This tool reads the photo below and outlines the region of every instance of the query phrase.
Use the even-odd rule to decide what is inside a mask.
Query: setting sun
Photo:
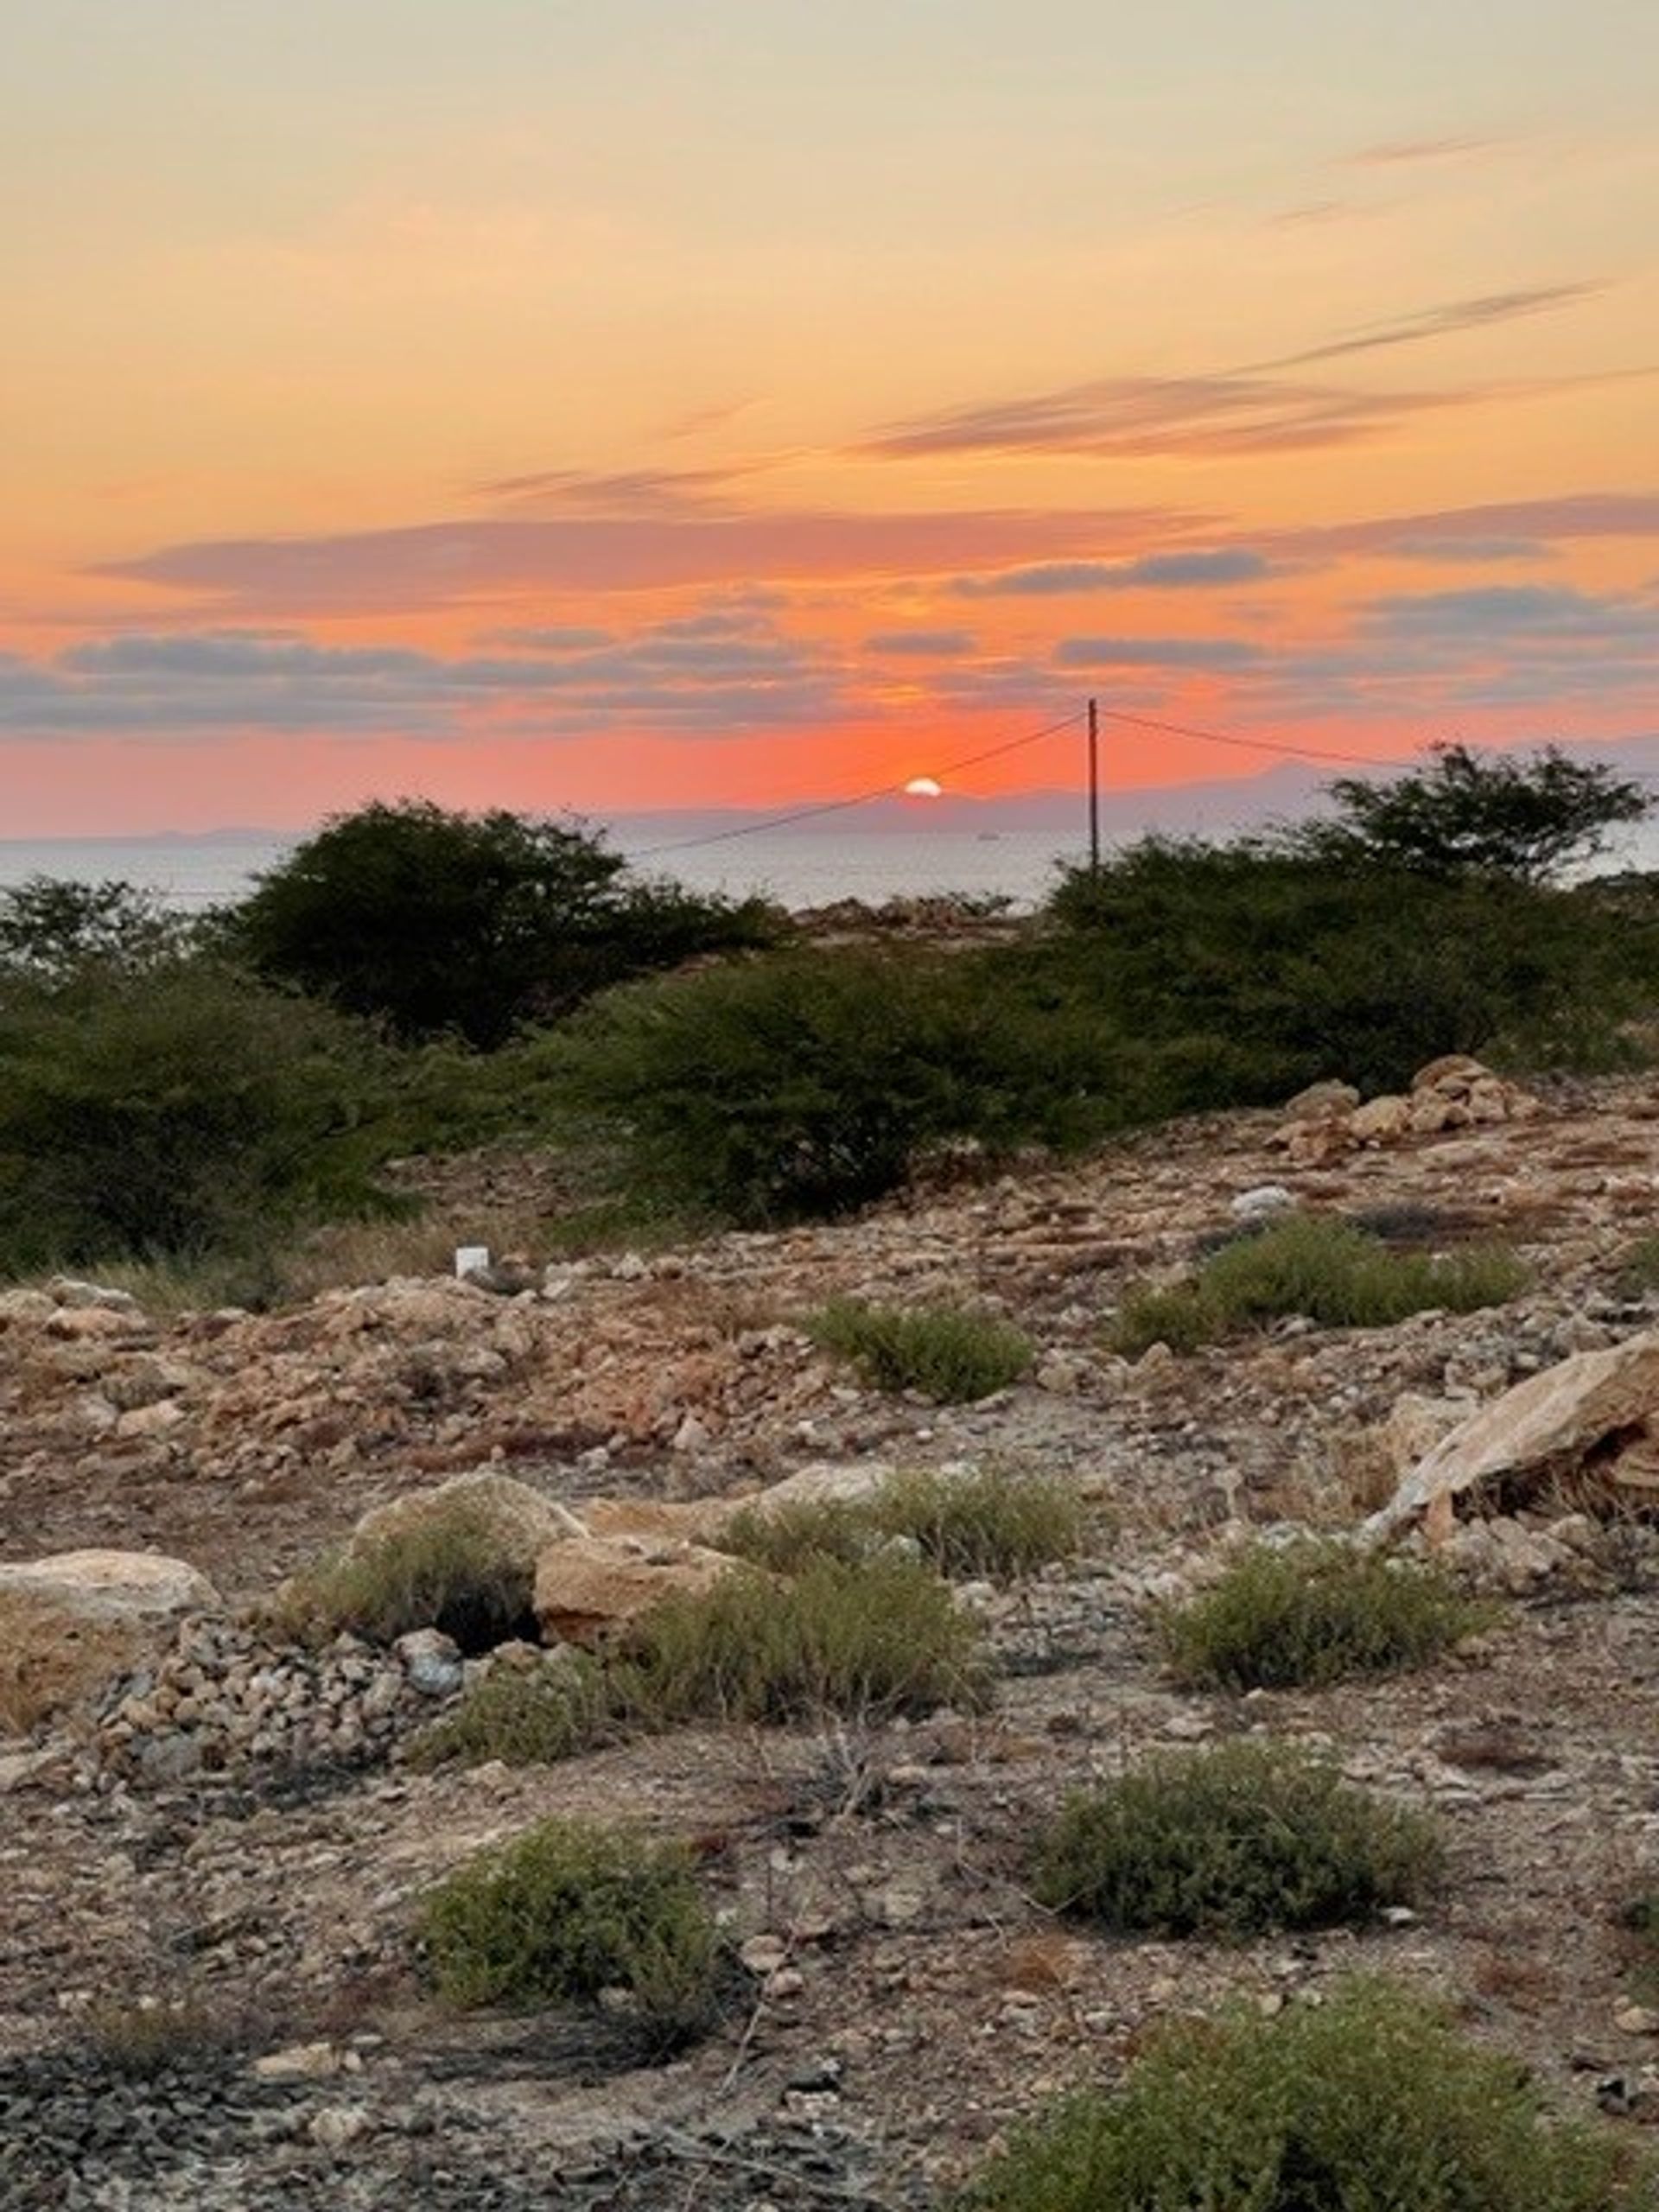
[[[931,799],[943,796],[942,785],[935,779],[926,776],[918,776],[909,780],[904,786],[904,796]]]

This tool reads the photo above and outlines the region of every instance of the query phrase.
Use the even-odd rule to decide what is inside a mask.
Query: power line
[[[1274,753],[1288,757],[1332,764],[1386,769],[1403,767],[1414,755],[1386,759],[1291,745],[1275,740],[1248,738],[1101,707],[1100,718],[1133,727],[1236,748]]]
[[[632,861],[695,849],[779,829],[861,806],[901,792],[905,786],[895,781],[847,798],[821,803],[778,816],[692,837],[636,850],[626,856]],[[1035,743],[1084,721],[1084,710],[1077,710],[1057,721],[945,764],[929,772],[936,781]]]

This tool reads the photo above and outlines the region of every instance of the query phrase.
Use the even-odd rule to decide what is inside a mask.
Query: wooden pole
[[[1096,699],[1091,697],[1088,702],[1088,749],[1090,862],[1090,872],[1096,874],[1099,871],[1101,857],[1099,817],[1098,714]]]

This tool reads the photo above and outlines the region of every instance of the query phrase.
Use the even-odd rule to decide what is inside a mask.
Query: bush
[[[346,1630],[385,1644],[416,1629],[436,1627],[469,1652],[481,1652],[516,1636],[537,1633],[532,1608],[533,1572],[504,1550],[500,1535],[480,1513],[461,1503],[352,1548],[290,1580],[276,1609],[289,1632],[321,1639]]]
[[[144,974],[85,968],[61,984],[0,982],[0,1268],[17,1271],[124,1255],[141,1259],[256,1249],[283,1226],[324,1211],[361,1211],[387,1204],[369,1179],[377,1152],[372,1128],[384,1095],[385,1066],[368,1037],[334,1014],[262,988],[232,970],[199,961],[164,965]]]
[[[706,2025],[714,2012],[720,1953],[715,1929],[684,1849],[641,1841],[623,1829],[551,1819],[456,1871],[426,1899],[418,1926],[441,1994],[459,2005],[536,2010],[563,2004],[592,2004],[613,1987],[628,1992],[641,2025],[660,2046],[681,2043]]]
[[[858,1563],[820,1556],[807,1562],[796,1582],[780,1588],[761,1574],[732,1573],[703,1595],[671,1599],[645,1618],[630,1637],[597,1660],[491,1675],[419,1742],[421,1760],[503,1758],[514,1764],[562,1759],[626,1737],[693,1721],[791,1724],[836,1717],[867,1725],[928,1713],[944,1704],[981,1705],[990,1681],[976,1628],[935,1574],[907,1558],[880,1557]]]
[[[913,1542],[925,1558],[944,1575],[1012,1579],[1074,1554],[1082,1541],[1085,1514],[1075,1489],[1062,1481],[986,1469],[957,1476],[917,1471],[895,1475],[868,1499],[810,1502],[767,1511],[745,1510],[726,1524],[721,1545],[775,1573],[793,1573],[817,1558],[861,1560],[896,1538]]]
[[[1379,1238],[1336,1217],[1294,1216],[1213,1252],[1194,1277],[1167,1290],[1139,1292],[1127,1299],[1111,1338],[1113,1348],[1131,1357],[1159,1340],[1182,1352],[1275,1318],[1299,1314],[1325,1326],[1370,1327],[1391,1325],[1420,1312],[1437,1308],[1465,1313],[1503,1302],[1524,1287],[1527,1270],[1511,1254],[1495,1249],[1469,1249],[1442,1256],[1391,1249]]]
[[[836,1715],[868,1723],[922,1714],[945,1704],[978,1704],[988,1683],[976,1629],[932,1571],[906,1558],[880,1556],[858,1565],[826,1558],[810,1562],[793,1583],[781,1589],[758,1574],[729,1574],[704,1596],[670,1600],[648,1617],[628,1655],[635,1695],[646,1711],[667,1719],[717,1718],[747,1722],[791,1723]]]
[[[1181,1110],[1273,1103],[1335,1070],[1367,1091],[1405,1090],[1417,1068],[1445,1052],[1522,1056],[1536,1065],[1605,1065],[1619,1058],[1621,1023],[1650,995],[1596,898],[1488,874],[1439,880],[1376,856],[1360,864],[1294,849],[1294,835],[1285,842],[1144,839],[1097,871],[1067,870],[1050,903],[1051,933],[1033,957],[1052,989],[1136,1041],[1153,1096],[1168,1091],[1174,1071],[1160,1069],[1167,1052],[1185,1057]]]
[[[1309,1540],[1281,1548],[1255,1545],[1241,1554],[1217,1583],[1182,1605],[1163,1609],[1158,1630],[1168,1663],[1179,1680],[1193,1687],[1226,1690],[1325,1686],[1352,1676],[1391,1672],[1423,1663],[1493,1619],[1491,1605],[1465,1597],[1449,1578],[1436,1569],[1332,1542]]]
[[[1086,1917],[1119,1932],[1243,1938],[1260,1932],[1364,1922],[1387,1905],[1408,1904],[1420,1896],[1439,1868],[1439,1847],[1431,1824],[1344,1784],[1335,1767],[1272,1744],[1243,1740],[1198,1752],[1154,1758],[1108,1787],[1072,1795],[1039,1844],[1035,1859],[1033,1892],[1051,1910]]]
[[[966,956],[844,950],[794,951],[613,993],[539,1048],[538,1076],[567,1115],[598,1126],[617,1147],[619,1181],[627,1190],[754,1226],[848,1212],[898,1189],[929,1148],[963,1141],[994,1153],[1025,1141],[1069,1145],[1087,1139],[1118,1116],[1113,1067],[1102,1039],[1038,1004],[1010,976]]]
[[[1216,2021],[1184,2020],[1166,2027],[1141,2055],[1120,2094],[1085,2089],[1031,2122],[966,2193],[962,2212],[1634,2212],[1654,2202],[1650,2172],[1628,2148],[1584,2126],[1550,2124],[1524,2072],[1513,2060],[1470,2043],[1433,2007],[1382,1982],[1351,1980],[1320,2006],[1296,2005],[1271,2022],[1243,2009]]]
[[[227,922],[232,945],[258,969],[356,1014],[378,1016],[409,1041],[453,1032],[486,1050],[501,1045],[524,1020],[556,1015],[621,978],[709,950],[773,941],[779,918],[760,906],[698,899],[672,885],[627,880],[625,861],[581,825],[549,823],[498,810],[478,816],[447,812],[429,802],[374,803],[330,821],[269,873]]]
[[[620,1681],[600,1660],[566,1645],[531,1668],[496,1667],[469,1688],[455,1707],[412,1740],[410,1762],[426,1769],[453,1760],[469,1765],[498,1759],[512,1766],[555,1764],[648,1729],[644,1712],[630,1710]]]
[[[1007,1324],[956,1307],[901,1308],[837,1299],[805,1320],[806,1332],[815,1342],[854,1363],[871,1387],[889,1391],[914,1389],[939,1403],[970,1402],[982,1398],[1017,1381],[1030,1367],[1033,1346],[1023,1332]]]

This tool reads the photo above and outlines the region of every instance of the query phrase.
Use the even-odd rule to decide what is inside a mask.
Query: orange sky
[[[0,534],[0,836],[303,823],[372,794],[601,811],[679,804],[785,804],[925,773],[1075,710],[1084,701],[1232,734],[1389,758],[1438,736],[1514,742],[1659,731],[1659,13],[1645,0],[1505,0],[1503,33],[1395,0],[1184,0],[1153,22],[1072,0],[854,0],[833,12],[784,0],[616,0],[556,9],[521,0],[55,1],[14,35],[0,87],[0,162],[19,221],[0,245],[8,323],[0,373],[9,476]],[[1248,772],[1274,758],[1113,726],[1111,779],[1150,785]],[[1082,756],[1074,730],[945,782],[974,791],[1076,782]]]

